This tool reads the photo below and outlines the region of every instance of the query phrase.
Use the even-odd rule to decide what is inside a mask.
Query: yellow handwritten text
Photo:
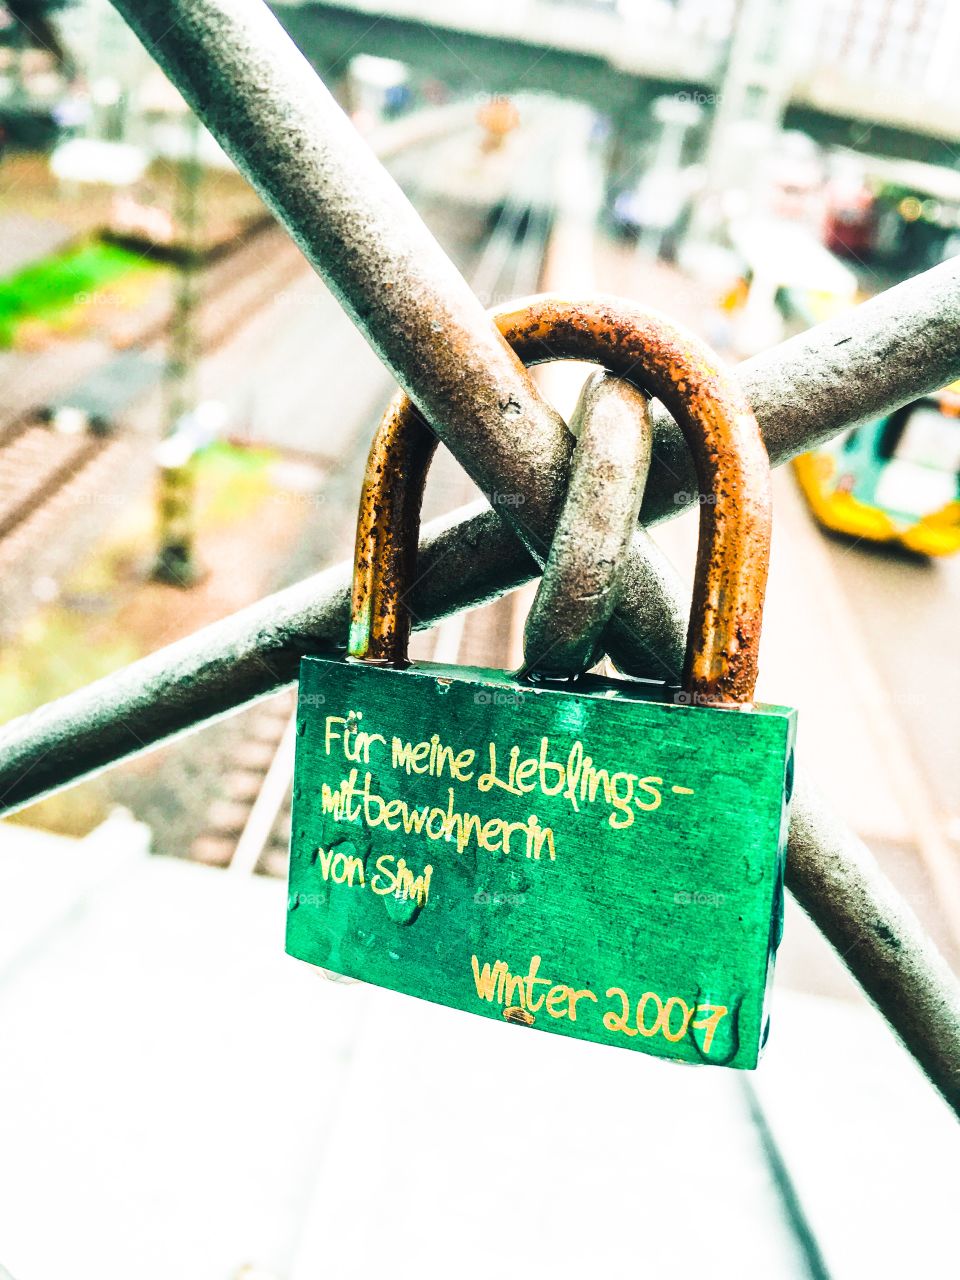
[[[320,847],[317,851],[317,863],[324,881],[362,888],[366,887],[379,896],[392,896],[417,902],[421,906],[425,905],[429,898],[433,867],[429,864],[416,876],[403,857],[396,859],[393,855],[383,854],[377,859],[375,872],[367,882],[363,860],[359,856],[348,854],[337,848],[327,849]]]
[[[340,742],[343,755],[349,760],[368,764],[370,760],[369,755],[371,746],[376,742],[385,745],[386,739],[380,733],[370,733],[359,728],[359,722],[362,718],[362,712],[351,711],[348,717],[334,716],[326,716],[324,742],[326,755],[330,755],[334,742]]]
[[[599,996],[588,988],[578,989],[539,976],[542,956],[532,956],[527,974],[513,974],[505,960],[481,963],[476,955],[471,955],[471,965],[476,992],[479,999],[503,1005],[503,1016],[508,1020],[532,1025],[542,1007],[551,1018],[567,1018],[576,1022],[577,1001],[584,999],[599,1004]],[[615,1003],[602,1015],[603,1026],[607,1031],[631,1037],[663,1035],[670,1043],[678,1043],[692,1029],[704,1032],[700,1046],[704,1053],[709,1053],[719,1024],[729,1011],[727,1006],[710,1004],[690,1006],[678,995],[664,1000],[654,992],[643,992],[637,1003],[633,1026],[630,1021],[631,1003],[623,988],[611,987],[605,992],[607,1000]],[[550,988],[548,992],[536,993],[539,986]],[[647,1014],[648,1006],[654,1009],[652,1017]]]
[[[415,901],[422,906],[428,901],[433,870],[432,865],[426,865],[421,875],[415,876],[402,857],[392,866],[394,859],[391,855],[380,855],[376,864],[377,869],[369,884],[373,892],[382,896],[390,895]]]
[[[484,796],[491,791],[521,798],[534,793],[568,804],[576,814],[585,806],[606,805],[608,826],[617,830],[632,827],[640,814],[659,810],[665,797],[694,795],[693,789],[655,775],[599,766],[579,739],[554,748],[546,735],[540,737],[538,750],[488,741],[481,751],[449,744],[437,732],[419,741],[372,731],[361,727],[363,712],[351,709],[345,714],[324,717],[324,754],[340,757],[356,767],[337,784],[322,783],[322,809],[338,821],[362,819],[368,825],[454,843],[460,854],[472,844],[485,851],[511,853],[523,852],[527,858],[556,857],[554,831],[531,812],[524,821],[495,816],[486,818],[462,808],[457,788],[468,784]],[[413,784],[421,776],[448,781],[448,803],[416,804],[379,795],[369,781],[387,769],[406,776]],[[372,763],[374,769],[359,782],[361,770]],[[485,751],[488,768],[477,766]]]
[[[362,887],[365,883],[364,862],[359,856],[347,854],[338,848],[329,849],[317,848],[317,859],[324,880],[352,885],[358,884]]]
[[[511,821],[497,817],[484,820],[479,814],[456,811],[454,787],[448,787],[448,802],[446,808],[435,805],[410,806],[404,799],[387,800],[372,789],[372,773],[365,772],[363,783],[359,786],[359,770],[353,768],[336,789],[325,783],[320,791],[322,812],[337,821],[363,821],[370,829],[382,825],[387,831],[421,834],[434,841],[443,840],[456,844],[458,853],[462,853],[473,841],[483,851],[517,853],[514,836],[522,839],[521,851],[529,858],[539,860],[544,851],[551,860],[556,858],[553,830],[542,825],[532,812],[525,821]]]
[[[496,787],[518,797],[536,790],[549,797],[560,795],[579,813],[581,803],[594,803],[599,795],[614,811],[608,817],[609,826],[619,829],[631,826],[635,819],[635,810],[654,811],[662,802],[663,777],[651,775],[643,777],[625,770],[611,772],[595,765],[591,756],[585,754],[581,740],[574,741],[564,762],[551,759],[549,739],[542,736],[538,754],[521,759],[521,749],[515,745],[510,748],[505,764],[499,763],[496,743],[488,743],[489,769],[477,779],[478,790],[485,793]]]
[[[533,1022],[538,1011],[545,1006],[548,1015],[555,1019],[569,1018],[573,1022],[577,1017],[577,1001],[582,997],[597,1002],[597,996],[587,989],[579,990],[537,976],[542,958],[538,954],[532,958],[526,975],[513,975],[505,961],[497,959],[492,966],[486,962],[481,969],[477,955],[472,955],[471,962],[478,997],[491,1002],[495,1001],[505,1006],[504,1016],[518,1009],[526,1013],[528,1017],[511,1020]],[[549,991],[537,993],[537,986],[549,987]]]
[[[416,744],[403,741],[395,735],[391,743],[391,761],[393,769],[402,769],[408,774],[425,774],[441,778],[446,770],[457,782],[467,782],[473,778],[472,766],[476,757],[476,751],[472,748],[459,751],[441,742],[438,734],[433,734],[430,739]]]

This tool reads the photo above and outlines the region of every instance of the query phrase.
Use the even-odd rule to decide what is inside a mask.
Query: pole
[[[201,167],[199,155],[200,125],[195,113],[188,112],[186,123],[187,146],[178,168],[175,215],[178,249],[175,299],[166,375],[167,439],[183,426],[189,412],[195,407],[199,343],[197,319]],[[158,552],[152,575],[159,582],[182,588],[196,584],[200,576],[195,557],[195,470],[192,456],[172,460],[162,459],[159,464],[157,492],[158,504]]]

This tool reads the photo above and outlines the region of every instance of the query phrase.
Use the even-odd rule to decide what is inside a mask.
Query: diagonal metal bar
[[[111,676],[18,720],[0,732],[0,804],[15,807],[238,708],[294,681],[302,652],[344,647],[349,621],[350,565],[341,564],[261,602]],[[858,838],[824,814],[821,805],[799,785],[794,801],[787,865],[788,885],[936,1086],[956,1108],[960,1108],[957,1067],[960,1057],[960,990],[954,977]],[[428,526],[420,548],[422,579],[412,602],[420,627],[430,626],[453,610],[480,603],[531,578],[537,565],[494,513],[477,505]],[[677,616],[675,641],[682,644],[682,622]]]
[[[349,622],[349,568],[342,564],[284,590],[0,729],[0,811],[17,809],[119,761],[282,688],[296,678],[299,655],[311,649],[345,649]],[[842,323],[824,324],[737,367],[739,378],[759,420],[774,466],[850,424],[911,400],[960,374],[960,267],[946,264],[895,288],[853,311]],[[492,509],[481,504],[427,525],[421,538],[418,585],[410,602],[418,627],[428,627],[454,612],[480,604],[531,579],[539,566]],[[666,567],[648,560],[639,568],[632,562],[621,609],[629,618],[617,652],[639,667],[645,659],[652,675],[679,672],[682,655],[680,605]],[[692,467],[681,452],[682,438],[662,412],[657,417],[657,435],[668,451],[675,451],[680,480],[691,498],[696,493]],[[907,349],[895,359],[892,355],[903,336],[936,334],[936,347],[913,361]],[[684,509],[661,492],[657,513],[662,517]],[[849,363],[830,365],[839,345],[851,351]]]
[[[558,516],[571,444],[569,435],[413,208],[362,141],[262,0],[113,0],[120,11],[286,227],[425,417],[541,564]],[[945,385],[960,373],[960,266],[948,265],[869,304],[867,320],[840,319],[811,339],[807,334],[787,345],[801,383],[768,407],[748,381],[745,387],[774,457],[809,447],[843,420],[853,423],[892,406],[908,381],[913,396]],[[656,581],[641,557],[632,557],[625,600],[611,627],[611,642],[627,669],[639,674],[678,674],[679,657]],[[687,446],[673,423],[662,414],[655,420],[654,457],[641,517],[646,524],[674,513],[697,486]],[[757,364],[773,374],[778,357],[765,356]]]
[[[522,473],[526,504],[547,526],[557,513],[557,495],[566,470],[571,444],[558,415],[541,397],[532,380],[487,317],[478,299],[262,0],[115,0],[116,7],[285,227],[383,361],[431,423],[455,423],[461,457],[486,495]],[[513,430],[501,430],[506,418]]]
[[[266,9],[254,0],[114,1],[271,205],[416,403],[488,494],[524,492],[524,528],[515,531],[541,559],[560,501],[569,443],[556,415],[544,405],[451,264],[360,142]],[[4,734],[0,788],[19,803],[53,786],[150,744],[294,678],[297,653],[346,634],[346,585],[342,570],[333,570],[14,725]],[[779,358],[800,373],[774,411],[776,354],[759,364],[768,402],[745,380],[746,389],[778,460],[836,429],[948,382],[960,372],[960,292],[955,268],[942,268],[892,302],[872,303],[865,336],[853,321],[783,347]],[[959,1106],[960,1006],[955,985],[917,926],[863,861],[858,843],[801,803],[791,838],[790,873],[794,892],[830,939],[848,949],[845,960],[941,1091]],[[430,548],[415,611],[428,619],[534,572],[534,565],[492,515],[482,515],[454,536],[448,531]],[[635,669],[658,650],[660,663],[675,664],[681,628],[675,585],[633,554],[630,587],[610,646]],[[679,486],[696,491],[674,427],[662,420],[646,518],[661,518],[677,505]],[[447,575],[459,563],[459,582]]]

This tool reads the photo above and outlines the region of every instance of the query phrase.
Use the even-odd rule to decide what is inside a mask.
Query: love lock
[[[360,502],[348,657],[307,656],[301,663],[287,939],[288,953],[325,969],[480,1015],[689,1062],[753,1068],[766,1035],[766,1001],[781,929],[783,867],[792,777],[795,712],[752,702],[769,545],[769,471],[756,423],[730,376],[708,349],[652,316],[610,333],[611,300],[565,305],[547,297],[498,313],[497,323],[524,362],[558,358],[595,359],[662,399],[682,426],[697,463],[701,492],[701,535],[682,685],[584,675],[615,604],[627,542],[643,535],[635,525],[651,449],[644,394],[617,377],[590,378],[575,416],[580,429],[566,501],[525,633],[525,675],[408,662],[408,594],[414,581],[420,500],[435,440],[402,396],[389,409],[374,440]]]

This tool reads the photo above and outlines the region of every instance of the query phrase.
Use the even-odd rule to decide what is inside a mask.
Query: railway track
[[[48,494],[54,491],[74,475],[101,450],[103,442],[92,436],[55,433],[36,423],[28,423],[0,449],[0,542],[36,509]]]
[[[248,873],[256,871],[280,877],[286,876],[290,826],[290,784],[293,768],[292,726],[296,707],[296,692],[287,690],[267,700],[246,714],[244,738],[227,763],[221,796],[208,807],[203,831],[194,840],[188,855],[192,860]]]
[[[37,405],[6,424],[0,431],[0,564],[10,562],[9,541],[43,505],[51,502],[66,486],[79,483],[89,468],[105,453],[117,453],[117,438],[86,433],[65,434],[52,429],[44,420],[44,406]],[[202,291],[197,320],[201,355],[209,355],[230,338],[263,300],[278,293],[308,268],[301,253],[280,228],[272,226],[245,239],[237,250],[212,264]],[[132,348],[146,355],[155,352],[160,369],[160,347],[170,319],[169,305],[162,317],[144,316],[134,337],[126,332],[119,344],[128,356]],[[119,366],[118,356],[117,380],[122,383],[129,371]],[[95,372],[109,374],[109,363]]]
[[[235,874],[257,873],[286,878],[289,858],[291,791],[294,763],[296,695],[292,690],[276,695],[249,712],[243,740],[226,764],[222,796],[208,807],[203,831],[194,839],[188,855],[192,860],[227,868]],[[534,292],[539,287],[552,225],[551,208],[520,193],[506,201],[468,277],[476,293],[489,302]],[[518,634],[516,597],[505,597],[469,615],[458,615],[413,642],[420,656],[451,663],[466,662],[482,665],[508,665],[513,637]],[[449,510],[477,498],[478,490],[445,450],[441,450],[432,468],[427,503]],[[530,174],[530,192],[550,190],[542,175]]]
[[[65,487],[77,484],[92,465],[106,453],[119,453],[107,437],[60,437],[43,422],[44,403],[34,403],[26,407],[20,406],[5,421],[0,408],[0,566],[9,565],[15,554],[27,547],[26,529],[42,506],[53,501]],[[239,241],[236,248],[217,257],[202,271],[196,321],[201,356],[210,356],[226,343],[264,302],[290,286],[302,274],[311,270],[299,249],[280,226],[271,221],[257,226]],[[173,313],[172,297],[166,296],[136,315],[112,335],[112,344],[119,353],[138,352],[160,358]],[[81,361],[76,374],[81,379],[105,368],[108,362]],[[63,392],[58,392],[54,398],[63,401]]]
[[[215,259],[202,273],[197,321],[203,353],[208,354],[229,337],[245,314],[255,307],[265,291],[280,289],[308,266],[302,254],[283,229],[273,222],[258,228],[242,239],[234,250]],[[172,316],[172,302],[168,298],[151,313],[134,320],[115,336],[115,345],[122,348],[133,346],[147,349],[164,338]]]

